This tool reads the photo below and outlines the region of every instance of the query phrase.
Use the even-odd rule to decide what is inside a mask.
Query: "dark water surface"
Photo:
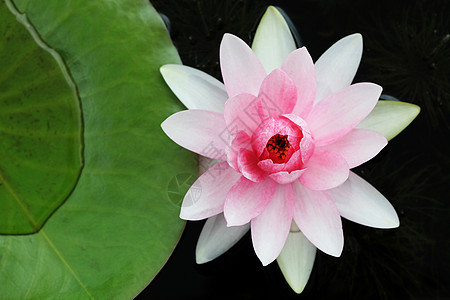
[[[450,299],[450,121],[450,0],[422,1],[325,1],[221,1],[153,0],[154,7],[170,19],[172,37],[184,64],[198,68],[221,79],[218,63],[218,52],[220,40],[225,32],[233,33],[250,43],[259,20],[268,4],[277,5],[285,11],[314,60],[337,40],[351,33],[360,32],[364,39],[363,59],[354,82],[370,81],[382,85],[385,93],[407,102],[418,104],[422,109],[418,118],[374,159],[355,170],[388,198],[398,213],[401,226],[397,229],[383,230],[371,228],[343,220],[345,243],[341,258],[335,258],[318,251],[310,280],[303,293],[297,296],[285,281],[276,263],[263,267],[254,253],[249,234],[223,256],[205,265],[195,265],[195,246],[204,222],[189,222],[179,244],[166,265],[154,280],[136,299],[326,299],[340,297],[351,299]]]

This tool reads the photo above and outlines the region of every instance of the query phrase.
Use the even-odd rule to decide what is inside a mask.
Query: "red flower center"
[[[288,135],[283,135],[277,134],[273,136],[272,136],[267,143],[266,148],[267,149],[269,153],[269,157],[275,162],[282,161],[286,158],[288,151],[291,146],[288,140]]]

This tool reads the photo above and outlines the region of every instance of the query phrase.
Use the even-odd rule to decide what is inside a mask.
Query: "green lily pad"
[[[37,232],[46,220],[67,197],[73,189],[82,167],[82,143],[81,139],[82,127],[80,106],[74,86],[62,72],[58,63],[49,51],[45,50],[38,45],[24,26],[17,21],[4,4],[0,8],[0,180],[0,234],[23,234]]]
[[[185,223],[179,219],[179,208],[168,195],[170,180],[179,174],[196,174],[197,168],[193,154],[181,149],[169,140],[161,130],[160,124],[166,117],[182,108],[161,78],[159,67],[166,63],[181,63],[162,21],[146,0],[85,1],[62,1],[58,0],[17,1],[7,4],[13,9],[25,14],[31,24],[45,43],[60,54],[76,86],[81,102],[83,121],[84,167],[71,194],[61,207],[51,216],[38,233],[30,235],[0,235],[0,299],[130,299],[141,291],[151,281],[167,260],[179,239]]]

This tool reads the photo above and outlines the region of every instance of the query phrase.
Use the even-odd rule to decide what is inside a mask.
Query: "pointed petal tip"
[[[222,38],[222,43],[226,40],[233,39],[237,39],[241,40],[238,37],[230,33],[225,33]]]
[[[293,291],[297,294],[301,294],[304,290],[305,286],[306,288],[307,281],[305,282],[288,282],[289,285]]]
[[[207,257],[202,253],[197,253],[196,251],[196,264],[204,264],[209,262],[213,259],[210,259]]]
[[[168,117],[160,124],[161,128],[166,135],[167,135],[167,130],[166,132],[167,128],[167,123],[170,117],[170,116]]]
[[[396,213],[390,216],[393,218],[387,222],[386,222],[384,227],[379,227],[382,229],[391,229],[398,228],[400,226],[400,222],[397,214]]]
[[[269,6],[268,6],[265,13],[262,18],[262,19],[267,16],[271,15],[275,17],[280,17],[284,20],[282,21],[285,22],[283,17],[279,10],[275,6],[271,5]]]
[[[248,45],[239,37],[231,33],[225,33],[222,38],[219,51],[222,53],[225,44],[230,44],[226,46],[229,46],[235,49],[235,45],[244,45],[244,48],[248,48],[247,47],[250,49]]]
[[[166,65],[162,65],[159,69],[160,73],[164,76],[164,72],[165,72],[167,68]]]
[[[163,77],[167,75],[170,71],[176,70],[177,67],[181,65],[173,64],[164,64],[166,65],[162,65],[159,70]]]
[[[344,45],[351,48],[354,47],[354,49],[358,49],[357,53],[360,57],[362,54],[363,42],[363,38],[361,34],[359,33],[355,33],[345,36],[336,42],[335,45]]]
[[[276,259],[268,260],[269,259],[259,257],[259,258],[261,262],[264,267],[268,265],[274,261]]]
[[[393,227],[391,228],[398,228],[400,225],[399,219],[397,218],[396,222],[393,223]]]
[[[172,64],[166,64],[161,66],[160,67],[160,72],[162,73],[169,68],[171,67],[168,67]]]
[[[277,255],[276,257],[272,257],[274,256],[270,255],[269,256],[270,252],[266,252],[256,251],[256,248],[254,248],[256,254],[261,263],[264,267],[270,264],[276,260],[277,259]]]
[[[180,111],[173,114],[167,117],[160,125],[163,131],[166,135],[168,137],[173,140],[171,135],[172,129],[178,122],[177,119],[180,113],[187,111],[188,110],[183,110],[185,111]]]
[[[359,33],[355,33],[350,35],[347,37],[354,39],[355,41],[358,40],[362,41],[362,35]]]
[[[326,253],[334,257],[340,257],[343,251],[343,243],[342,245],[340,248],[332,249],[328,249],[330,250],[326,252]]]
[[[414,120],[421,111],[421,107],[415,104],[410,103],[406,102],[399,102],[395,104],[402,103],[400,104],[404,107],[403,108],[408,110],[411,121]],[[388,100],[384,100],[385,102],[390,101]]]
[[[378,97],[378,98],[380,97],[383,90],[383,87],[375,83],[369,82],[359,82],[352,85],[359,85],[363,86],[367,89],[371,89],[371,92],[375,94],[379,94]]]
[[[190,219],[187,217],[183,208],[181,208],[179,216],[180,219],[187,220],[191,220],[192,222],[192,219]]]
[[[207,263],[215,259],[223,254],[236,244],[249,230],[250,226],[251,225],[228,228],[225,221],[223,214],[220,214],[209,218],[204,225],[199,237],[196,247],[195,253],[196,257],[196,264],[202,264]]]
[[[205,218],[197,217],[193,217],[192,215],[192,211],[190,212],[185,209],[187,208],[183,208],[183,205],[180,210],[179,218],[188,221],[198,221],[203,219]]]
[[[226,225],[228,228],[231,227],[236,226],[240,226],[244,225],[248,223],[238,222],[232,218],[228,217],[228,219],[226,213],[224,213],[226,221],[227,221]]]
[[[363,38],[361,34],[359,33],[355,33],[348,35],[341,39],[342,40],[344,40],[350,44],[354,44],[360,46],[362,49],[363,39]]]
[[[225,209],[224,212],[224,218],[226,223],[226,227],[228,228],[234,226],[238,226],[240,225],[235,222],[233,224],[233,219]]]
[[[259,259],[261,263],[264,267],[272,263],[278,257],[273,257],[265,254],[268,254],[268,252],[264,253],[262,253],[255,248],[254,249],[255,253],[258,258]]]
[[[234,35],[230,33],[225,33],[222,38],[219,49],[220,53],[222,53],[223,49],[225,44],[229,43],[233,40],[238,39],[240,39]]]
[[[321,251],[331,256],[338,258],[342,255],[344,244],[344,238],[342,234],[338,239],[336,239],[332,242],[327,244],[323,243],[322,244],[320,248],[317,248]]]

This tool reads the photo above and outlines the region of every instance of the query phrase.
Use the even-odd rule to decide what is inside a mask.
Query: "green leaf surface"
[[[76,86],[81,103],[83,120],[84,166],[75,188],[63,205],[52,215],[38,233],[30,235],[0,235],[0,299],[129,299],[135,296],[150,282],[165,263],[180,237],[184,224],[179,218],[179,208],[168,196],[169,183],[179,174],[197,174],[196,160],[193,155],[170,142],[160,128],[160,124],[166,117],[183,108],[165,84],[159,73],[159,66],[168,63],[180,63],[178,56],[158,15],[146,0],[76,1],[45,0],[37,1],[18,1],[8,5],[25,14],[43,41],[60,54]]]
[[[82,126],[80,106],[74,86],[62,72],[60,67],[52,54],[39,46],[24,26],[18,22],[3,3],[0,9],[0,163],[0,234],[23,234],[37,232],[45,221],[68,196],[74,187],[82,167]]]
[[[416,117],[420,111],[420,107],[416,105],[399,101],[394,101],[380,100],[372,111],[361,123],[356,126],[356,128],[374,130],[384,135],[388,141],[392,139],[407,127]]]

